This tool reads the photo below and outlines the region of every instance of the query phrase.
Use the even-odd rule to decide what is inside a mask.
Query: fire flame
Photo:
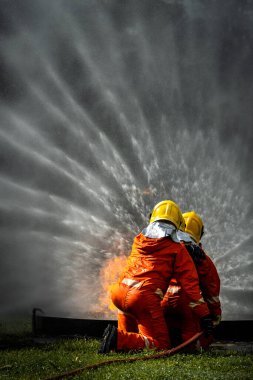
[[[104,317],[113,318],[117,317],[117,308],[113,304],[111,300],[110,291],[114,283],[118,281],[120,275],[127,262],[127,258],[124,254],[107,260],[102,268],[101,268],[99,276],[101,285],[101,290],[98,299],[97,312],[101,313]]]

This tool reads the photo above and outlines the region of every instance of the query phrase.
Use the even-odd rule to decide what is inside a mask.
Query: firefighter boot
[[[116,351],[117,345],[117,329],[114,325],[110,324],[109,324],[104,331],[102,340],[98,353],[103,354],[109,353],[112,350]]]

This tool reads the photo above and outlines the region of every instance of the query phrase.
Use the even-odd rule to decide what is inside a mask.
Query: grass
[[[150,379],[159,380],[172,379],[177,380],[182,379],[203,379],[207,380],[222,379],[237,380],[253,378],[253,355],[227,351],[222,353],[216,352],[212,352],[200,354],[177,354],[168,358],[145,361],[139,361],[132,363],[121,363],[113,364],[93,370],[86,370],[77,376],[72,379],[120,379],[143,380]],[[106,360],[133,357],[133,355],[113,354],[101,356],[96,353],[99,345],[98,340],[72,339],[65,339],[38,347],[2,350],[0,357],[0,379],[43,379],[70,370]],[[144,354],[139,353],[134,355],[140,357]]]
[[[145,361],[139,361],[132,363],[116,363],[93,370],[85,370],[77,376],[72,377],[72,379],[117,380],[164,380],[168,379],[179,380],[221,380],[248,380],[253,380],[253,354],[249,354],[232,351],[224,351],[213,350],[200,354],[177,354],[171,357]],[[51,342],[40,341],[41,345],[29,345],[31,342],[31,334],[28,329],[13,335],[5,332],[1,334],[2,339],[12,344],[23,342],[28,343],[27,347],[3,349],[0,353],[0,379],[21,380],[45,379],[54,375],[77,368],[107,360],[122,358],[143,357],[141,356],[150,354],[146,352],[132,355],[128,354],[97,355],[97,350],[99,346],[98,340],[76,338],[55,340]]]

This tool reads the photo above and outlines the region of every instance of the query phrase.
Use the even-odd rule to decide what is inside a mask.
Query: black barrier
[[[101,338],[104,330],[109,323],[114,323],[117,327],[117,321],[113,320],[86,319],[80,319],[64,318],[44,316],[40,316],[36,315],[33,319],[33,334],[36,336],[42,335],[51,336],[57,336],[61,335],[68,336],[78,335],[83,336],[94,338]]]
[[[67,336],[72,336],[76,335],[94,338],[101,338],[104,330],[109,322],[117,326],[117,320],[93,319],[80,319],[66,318],[52,317],[43,315],[39,315],[35,312],[33,312],[33,332],[35,336],[43,335],[46,336],[58,336],[62,335]],[[222,321],[218,327],[216,327],[214,335],[216,340],[239,341],[253,341],[253,320],[242,320],[240,321]]]
[[[215,328],[214,333],[214,337],[218,340],[223,340],[244,341],[246,342],[253,341],[253,320],[237,320],[231,321],[233,320],[229,321],[221,321],[221,323]]]

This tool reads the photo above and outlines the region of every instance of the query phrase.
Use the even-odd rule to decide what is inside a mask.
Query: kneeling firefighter
[[[221,306],[219,298],[220,290],[220,279],[216,268],[212,260],[204,251],[200,242],[204,232],[204,225],[200,216],[193,211],[183,213],[185,224],[183,231],[178,231],[177,235],[182,244],[186,247],[195,264],[199,279],[199,284],[201,291],[203,297],[208,306],[209,311],[214,327],[220,323],[221,317]],[[164,308],[166,320],[171,329],[176,328],[180,333],[180,338],[177,334],[176,338],[179,340],[173,344],[179,344],[180,340],[185,341],[189,339],[201,330],[201,321],[189,305],[189,298],[176,279],[172,279],[162,302],[162,307]],[[203,335],[198,342],[199,347],[206,349],[212,343],[213,339],[212,335],[208,336]]]
[[[112,350],[119,351],[139,350],[145,348],[154,348],[158,350],[170,349],[171,343],[161,301],[169,285],[171,278],[177,279],[189,300],[189,307],[193,308],[194,313],[200,318],[202,326],[208,334],[213,328],[209,314],[209,310],[200,292],[198,276],[194,263],[186,248],[177,239],[177,232],[183,220],[182,214],[178,205],[169,199],[156,204],[152,212],[149,225],[138,235],[134,239],[130,256],[117,284],[112,287],[111,298],[123,317],[120,322],[118,328],[112,325],[108,325],[104,333],[99,353],[106,353]],[[135,332],[129,331],[127,326],[124,327],[124,319],[126,322],[128,317],[135,322]]]

